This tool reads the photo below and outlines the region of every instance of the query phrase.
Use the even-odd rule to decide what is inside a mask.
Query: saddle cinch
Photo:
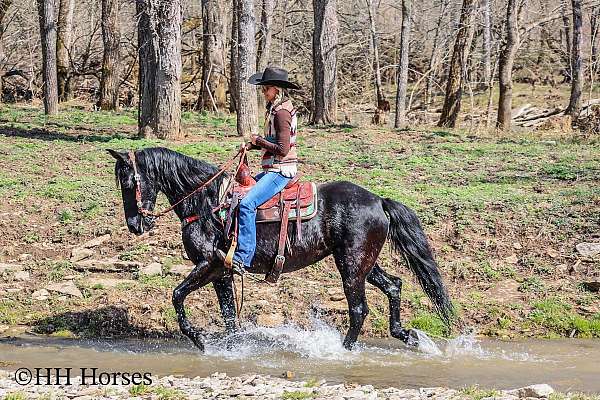
[[[256,223],[269,223],[280,222],[280,228],[277,254],[272,268],[265,278],[268,282],[275,283],[282,272],[285,261],[285,249],[288,248],[288,253],[292,253],[288,237],[289,221],[296,221],[296,237],[299,242],[302,236],[301,222],[313,218],[317,212],[317,192],[316,185],[312,182],[300,182],[301,174],[297,174],[285,187],[282,191],[258,207],[256,219]],[[226,192],[230,194],[222,206],[221,217],[225,222],[225,234],[233,240],[226,259],[226,264],[231,262],[237,243],[237,236],[236,209],[239,202],[250,190],[257,183],[251,175],[250,170],[246,163],[242,162],[234,179]]]

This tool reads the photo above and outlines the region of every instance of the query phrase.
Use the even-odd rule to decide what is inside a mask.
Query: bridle
[[[142,193],[141,188],[141,177],[138,171],[135,154],[135,151],[129,151],[128,156],[133,168],[135,187],[135,196],[138,213],[144,217],[151,217],[157,219],[173,210],[184,201],[188,199],[193,195],[208,187],[216,178],[224,173],[231,165],[236,158],[241,154],[240,161],[240,166],[243,161],[247,150],[243,144],[239,151],[224,164],[222,166],[213,176],[201,185],[167,208],[157,213],[154,212],[143,207]]]

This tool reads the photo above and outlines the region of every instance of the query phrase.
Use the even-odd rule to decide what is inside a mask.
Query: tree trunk
[[[561,14],[563,22],[563,29],[562,33],[564,34],[566,53],[566,57],[563,59],[567,60],[567,75],[565,80],[570,82],[572,74],[571,67],[571,55],[572,51],[571,47],[572,41],[570,26],[569,16],[568,9],[567,0],[561,0]]]
[[[58,113],[57,67],[56,62],[56,41],[57,35],[55,22],[55,9],[53,0],[37,0],[39,18],[42,53],[42,64],[44,104],[46,115],[53,115]]]
[[[154,120],[154,112],[156,105],[156,96],[155,89],[156,71],[158,63],[158,43],[155,24],[152,20],[155,13],[153,0],[136,0],[136,12],[138,16],[138,44],[139,66],[139,87],[138,118],[138,132],[141,137],[152,137],[155,135]]]
[[[230,99],[229,110],[231,112],[237,112],[237,105],[239,101],[239,89],[238,85],[239,77],[238,49],[239,31],[238,27],[239,23],[238,15],[239,15],[239,0],[232,0],[232,13],[231,28],[230,51],[230,65],[229,88]]]
[[[256,87],[248,83],[249,77],[255,72],[256,64],[256,56],[255,31],[256,25],[253,0],[239,0],[238,41],[238,58],[239,66],[237,83],[239,94],[239,100],[237,106],[237,127],[238,133],[247,139],[249,136],[258,132],[258,116]]]
[[[571,92],[569,104],[564,114],[572,115],[571,116],[575,121],[579,114],[581,105],[580,104],[582,89],[583,75],[581,47],[582,47],[582,0],[572,0],[573,26],[573,41],[571,51]]]
[[[402,0],[402,17],[400,49],[400,59],[398,67],[398,75],[396,99],[396,105],[395,128],[405,128],[407,124],[406,111],[406,98],[408,82],[409,54],[410,29],[412,13],[412,0]]]
[[[590,17],[590,27],[591,33],[590,37],[591,53],[591,64],[590,68],[592,76],[596,74],[599,70],[598,61],[598,43],[599,27],[600,7],[596,7],[591,10]]]
[[[366,0],[368,11],[373,57],[373,65],[376,89],[376,107],[379,108],[380,104],[385,101],[385,96],[382,89],[381,75],[380,70],[379,49],[377,31],[376,17],[377,13],[374,9],[373,0]]]
[[[57,29],[57,74],[59,101],[68,101],[72,96],[69,49],[71,45],[72,39],[73,20],[75,0],[59,0],[59,9]]]
[[[312,49],[313,57],[313,107],[312,124],[331,124],[337,122],[337,56],[338,34],[338,23],[336,7],[336,0],[313,0],[314,18],[313,45]]]
[[[520,42],[517,23],[518,19],[516,4],[517,0],[508,0],[506,18],[506,36],[505,43],[500,53],[499,70],[499,98],[497,122],[497,128],[505,130],[510,130],[512,121],[512,91],[513,87],[512,76],[512,70]]]
[[[444,103],[438,126],[443,127],[455,127],[460,110],[463,86],[464,81],[466,76],[469,57],[469,52],[474,32],[475,0],[463,0],[457,35],[454,46],[452,58],[449,71]]]
[[[492,79],[491,49],[491,11],[490,0],[483,0],[483,42],[483,75],[484,85],[489,88],[489,85]]]
[[[262,0],[261,15],[261,21],[258,39],[256,71],[263,71],[269,64],[271,60],[272,32],[272,24],[273,16],[276,4],[276,0]],[[265,106],[264,98],[261,93],[257,93],[258,108],[262,110]]]
[[[263,71],[269,64],[271,60],[272,32],[272,22],[276,4],[276,0],[262,0],[261,15],[261,20],[258,43],[257,54],[257,71]]]
[[[197,110],[210,110],[217,111],[225,107],[225,81],[224,77],[225,71],[225,29],[224,18],[225,12],[224,3],[219,0],[202,0],[203,37],[202,66],[202,85],[201,92],[196,107]]]
[[[429,59],[428,68],[428,74],[425,91],[425,104],[428,105],[431,103],[432,92],[432,88],[434,83],[435,77],[435,73],[437,62],[436,60],[439,43],[442,24],[448,4],[448,0],[443,0],[440,4],[440,12],[435,27],[435,31],[431,54]]]
[[[139,16],[138,31],[138,37],[140,73],[139,130],[140,135],[146,137],[156,136],[163,139],[176,139],[180,137],[181,105],[181,91],[180,87],[181,71],[181,4],[179,0],[138,0],[138,6],[137,11]]]
[[[4,32],[3,20],[13,0],[0,0],[0,58],[4,57],[3,56],[3,49],[1,40]],[[3,93],[3,83],[2,76],[4,75],[4,71],[0,68],[0,103],[2,103]]]
[[[100,96],[97,105],[101,110],[117,110],[119,105],[119,97],[118,97],[120,81],[120,37],[119,14],[119,0],[102,0],[102,31],[104,50],[103,56],[102,73],[100,85]]]

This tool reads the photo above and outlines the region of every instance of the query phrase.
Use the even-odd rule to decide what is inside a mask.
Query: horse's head
[[[108,152],[116,159],[115,174],[117,181],[121,188],[125,217],[129,232],[139,235],[154,228],[154,217],[144,214],[144,211],[153,211],[158,193],[154,182],[150,177],[146,168],[146,164],[143,159],[136,160],[135,156],[131,156],[132,153],[108,149]]]

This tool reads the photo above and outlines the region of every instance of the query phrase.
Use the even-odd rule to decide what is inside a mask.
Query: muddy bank
[[[180,378],[172,376],[152,377],[152,383],[148,385],[123,385],[119,384],[99,385],[82,384],[81,377],[73,378],[71,385],[53,386],[37,386],[33,385],[19,386],[14,379],[14,373],[0,370],[0,395],[9,398],[36,398],[45,396],[83,400],[99,398],[108,399],[127,399],[131,398],[152,399],[225,399],[229,398],[250,399],[410,399],[470,399],[488,397],[504,400],[516,400],[522,398],[548,398],[554,391],[549,385],[538,385],[506,391],[486,391],[474,388],[459,390],[440,387],[431,388],[405,389],[392,387],[377,389],[370,385],[341,384],[331,385],[322,380],[296,381],[265,375],[244,375],[236,377],[230,377],[223,373],[216,373],[208,377]]]

